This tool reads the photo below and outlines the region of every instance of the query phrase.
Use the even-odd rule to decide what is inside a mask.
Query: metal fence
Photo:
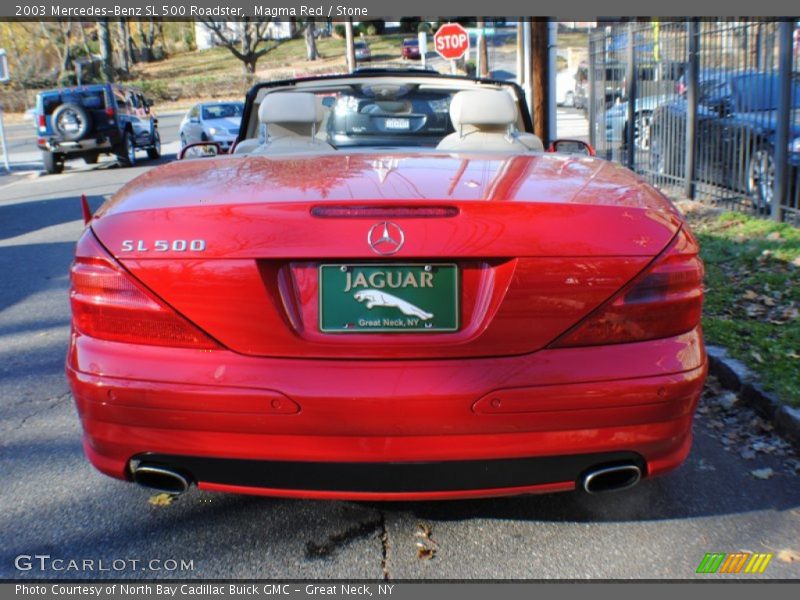
[[[590,37],[589,94],[588,105],[591,141],[600,156],[625,164],[671,195],[695,198],[739,210],[800,224],[800,21],[716,21],[686,20],[677,21],[617,23],[596,29]]]

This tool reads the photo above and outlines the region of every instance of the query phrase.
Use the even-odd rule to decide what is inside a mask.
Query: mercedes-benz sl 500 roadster
[[[85,451],[92,464],[105,474],[177,494],[194,484],[205,490],[294,497],[387,500],[499,496],[580,489],[590,493],[623,489],[679,466],[690,451],[693,415],[707,370],[700,326],[703,270],[695,238],[668,199],[624,167],[592,157],[591,147],[575,141],[556,142],[546,150],[534,134],[521,89],[514,84],[421,72],[372,70],[361,73],[258,84],[248,95],[237,143],[228,154],[211,144],[183,149],[187,157],[152,169],[128,183],[88,219],[71,267],[72,332],[66,368],[83,426]]]

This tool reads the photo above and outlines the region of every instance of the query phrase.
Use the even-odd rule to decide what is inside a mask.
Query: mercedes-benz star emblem
[[[404,232],[397,224],[385,221],[373,225],[369,230],[367,239],[370,246],[376,253],[383,255],[391,255],[396,253],[404,246]]]

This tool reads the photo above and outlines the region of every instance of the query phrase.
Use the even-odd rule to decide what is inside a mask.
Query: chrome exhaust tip
[[[641,469],[637,466],[633,464],[620,465],[596,468],[587,472],[582,476],[581,483],[582,487],[587,493],[592,494],[614,491],[620,491],[634,487],[641,479]]]
[[[131,469],[133,481],[139,485],[162,492],[177,495],[186,492],[190,485],[190,481],[183,475],[168,468],[143,464],[139,464]]]

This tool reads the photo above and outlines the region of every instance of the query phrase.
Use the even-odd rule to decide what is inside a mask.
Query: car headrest
[[[322,107],[314,94],[305,92],[275,92],[266,95],[259,108],[259,119],[261,123],[267,124],[300,123],[319,124],[323,118]]]
[[[449,111],[452,124],[456,130],[465,125],[486,126],[507,126],[517,123],[517,109],[514,101],[510,94],[502,90],[472,90],[457,92],[452,98]]]

